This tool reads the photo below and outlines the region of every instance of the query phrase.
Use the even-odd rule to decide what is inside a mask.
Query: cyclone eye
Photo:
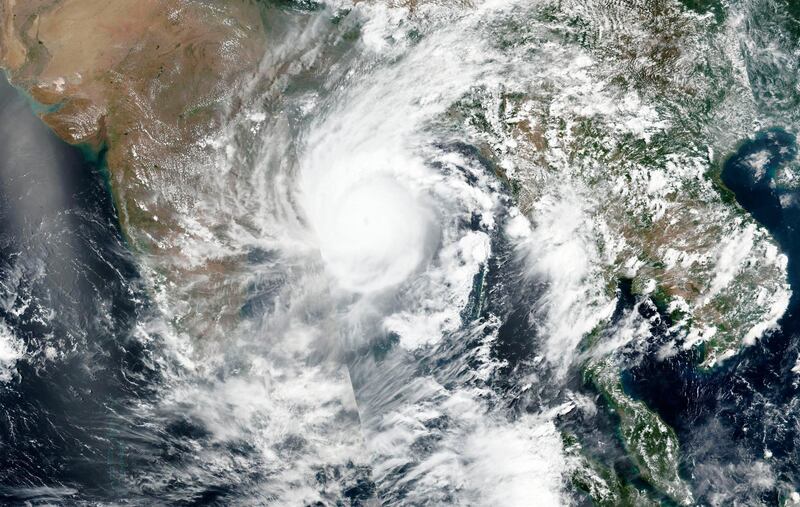
[[[338,187],[324,189],[310,217],[318,238],[321,255],[327,269],[343,289],[360,293],[380,291],[397,285],[402,282],[421,265],[430,249],[432,225],[430,210],[416,198],[404,184],[388,175],[380,175],[344,182]]]

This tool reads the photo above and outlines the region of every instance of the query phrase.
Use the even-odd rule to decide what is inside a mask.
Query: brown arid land
[[[150,221],[155,214],[162,221],[169,218],[169,199],[152,195],[153,187],[144,183],[151,178],[185,178],[186,174],[171,174],[161,168],[159,162],[181,154],[215,124],[236,83],[255,70],[264,48],[263,28],[258,7],[251,1],[202,2],[181,0],[4,0],[0,5],[3,29],[0,33],[0,65],[7,70],[11,82],[27,91],[40,105],[51,106],[41,117],[66,142],[108,148],[108,166],[112,175],[115,198],[124,230],[129,233],[128,222]],[[134,237],[135,246],[151,248],[145,238]],[[151,210],[146,213],[134,200]]]
[[[203,169],[193,162],[199,141],[219,126],[235,103],[234,89],[254,76],[265,50],[265,33],[261,10],[253,0],[0,0],[0,64],[11,82],[39,104],[40,116],[63,140],[98,153],[103,151],[122,231],[134,252],[146,258],[164,283],[189,277],[198,279],[193,289],[205,294],[219,293],[217,284],[224,284],[224,266],[210,265],[187,267],[180,261],[179,236],[192,232],[183,230],[177,219],[179,213],[191,213]],[[225,306],[235,307],[237,302],[199,297],[179,320],[192,333],[206,334],[207,322],[224,320]],[[204,319],[209,313],[219,315],[217,319]]]

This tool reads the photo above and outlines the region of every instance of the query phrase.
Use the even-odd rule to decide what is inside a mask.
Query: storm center
[[[428,250],[431,227],[430,212],[402,183],[388,176],[378,176],[350,182],[343,187],[327,194],[329,204],[312,218],[319,241],[320,252],[327,269],[343,288],[356,292],[367,292],[378,291],[401,283],[421,264]]]

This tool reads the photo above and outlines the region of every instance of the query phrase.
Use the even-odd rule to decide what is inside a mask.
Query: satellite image
[[[800,0],[0,0],[0,424],[0,506],[800,506]]]

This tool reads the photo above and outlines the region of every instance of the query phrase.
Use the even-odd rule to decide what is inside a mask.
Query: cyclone
[[[0,505],[500,505],[505,506],[800,505],[800,322],[797,226],[800,195],[798,62],[800,13],[790,0],[639,0],[315,1],[53,0],[0,5],[0,335]]]
[[[356,159],[337,162],[347,164],[351,162],[356,165],[340,169],[329,167],[305,177],[301,196],[311,225],[319,242],[320,253],[326,267],[344,289],[362,293],[379,291],[396,286],[408,278],[418,267],[429,259],[436,243],[436,228],[432,210],[399,181],[379,170],[359,170],[357,165],[377,161]]]

